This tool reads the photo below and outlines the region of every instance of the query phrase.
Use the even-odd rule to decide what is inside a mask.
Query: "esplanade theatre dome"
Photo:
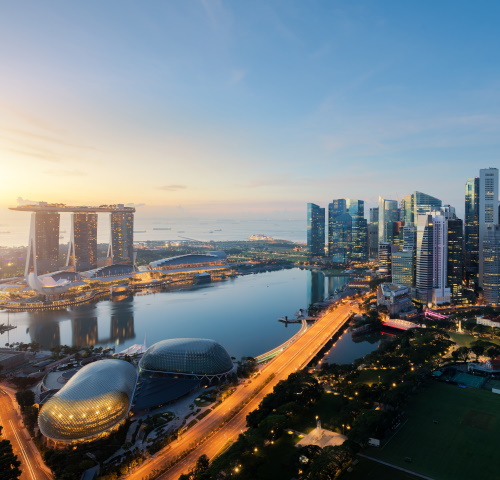
[[[71,378],[66,385],[44,404],[40,412],[38,420],[40,430],[44,436],[58,442],[69,442],[87,440],[91,440],[104,434],[119,424],[128,414],[131,404],[137,380],[137,372],[133,365],[123,360],[107,359],[92,363],[84,367]]]
[[[227,351],[218,343],[213,340],[206,339],[187,338],[169,339],[161,341],[151,346],[143,356],[139,363],[140,372],[152,372],[184,376],[193,376],[199,378],[204,378],[219,377],[228,373],[233,369],[233,363]]]

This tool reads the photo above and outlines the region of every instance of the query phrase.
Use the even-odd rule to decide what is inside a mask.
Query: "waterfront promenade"
[[[166,480],[177,480],[180,475],[187,472],[193,466],[200,455],[205,454],[211,459],[218,455],[246,429],[246,415],[258,407],[264,396],[271,392],[278,382],[285,379],[292,373],[307,366],[328,341],[345,325],[351,314],[350,305],[341,304],[328,310],[291,345],[263,367],[259,374],[251,380],[239,385],[234,393],[212,412],[188,430],[178,439],[153,456],[124,478],[132,480],[141,480],[159,478]]]

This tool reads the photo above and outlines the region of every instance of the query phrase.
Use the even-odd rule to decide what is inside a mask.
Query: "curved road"
[[[48,468],[43,462],[39,453],[26,430],[22,425],[20,414],[15,403],[13,390],[7,387],[1,386],[0,391],[0,423],[3,427],[1,438],[10,440],[13,450],[21,464],[20,468],[22,472],[20,480],[52,480],[53,476]]]
[[[304,368],[314,357],[317,353],[345,323],[346,319],[350,314],[350,305],[340,305],[329,310],[313,325],[281,354],[267,364],[254,379],[237,387],[236,391],[213,411],[187,431],[178,439],[156,454],[127,476],[127,480],[140,480],[157,477],[163,480],[177,480],[182,473],[186,473],[193,466],[200,455],[205,454],[212,459],[225,449],[230,441],[236,440],[239,434],[246,429],[246,415],[257,408],[264,396],[271,392],[278,382],[285,379],[296,370]],[[184,456],[181,460],[168,467],[177,456]]]

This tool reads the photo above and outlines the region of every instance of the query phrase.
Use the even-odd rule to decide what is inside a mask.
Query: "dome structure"
[[[99,437],[119,424],[128,414],[134,393],[137,380],[137,372],[133,365],[125,361],[114,359],[108,359],[95,362],[84,367],[69,380],[67,384],[45,403],[40,412],[38,420],[39,426],[43,435],[57,442],[70,442],[88,440]]]
[[[170,339],[161,341],[151,346],[146,352],[138,364],[141,371],[187,376],[193,376],[197,378],[202,378],[219,377],[228,373],[233,369],[233,363],[227,351],[218,343],[213,340],[206,339],[186,338],[181,338],[177,339]]]

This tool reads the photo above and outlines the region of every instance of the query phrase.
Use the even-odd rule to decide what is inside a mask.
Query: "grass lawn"
[[[365,370],[361,370],[359,375],[356,379],[356,382],[364,383],[370,386],[374,383],[379,383],[379,375],[381,382],[386,382],[390,378],[394,371],[390,369],[367,369]]]
[[[477,478],[484,480],[495,480],[499,478],[500,458],[497,451],[498,439],[500,435],[500,396],[484,390],[470,388],[466,389],[451,385],[435,382],[417,394],[406,409],[407,419],[393,437],[380,449],[370,448],[365,454],[439,480],[466,480]],[[411,463],[405,463],[405,457],[411,457]]]
[[[470,347],[471,343],[479,339],[490,342],[495,344],[500,345],[500,339],[492,339],[476,336],[469,334],[453,332],[449,332],[450,338],[453,341],[459,346],[463,346]]]
[[[415,476],[364,458],[359,458],[359,462],[353,466],[351,472],[345,472],[340,478],[340,480],[416,480],[420,480],[420,477]]]

